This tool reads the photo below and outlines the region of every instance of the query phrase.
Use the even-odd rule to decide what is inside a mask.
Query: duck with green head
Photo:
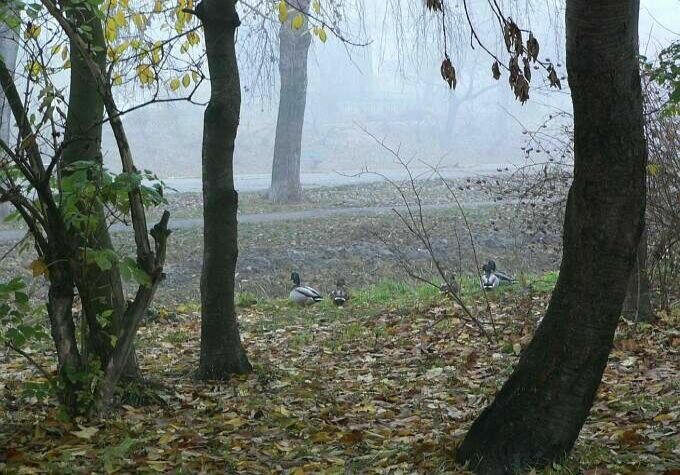
[[[300,275],[296,272],[291,272],[291,279],[293,282],[293,287],[289,295],[289,299],[294,303],[303,306],[316,304],[324,299],[318,291],[311,287],[301,285]]]

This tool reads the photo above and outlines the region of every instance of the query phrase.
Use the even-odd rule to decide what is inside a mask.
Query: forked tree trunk
[[[68,114],[65,129],[65,142],[60,170],[64,178],[73,172],[73,165],[77,162],[93,162],[90,180],[98,183],[103,165],[101,147],[104,106],[102,93],[86,62],[76,48],[72,47]],[[119,268],[115,264],[108,270],[103,270],[94,265],[83,266],[80,275],[74,275],[82,303],[83,317],[87,323],[84,353],[94,353],[100,360],[102,368],[106,367],[113,348],[111,336],[118,334],[126,304]],[[82,35],[93,51],[92,56],[101,70],[106,70],[106,46],[101,22],[93,13],[90,7],[80,8],[74,6],[69,9],[70,20],[75,24],[88,26]],[[87,236],[81,236],[82,245],[96,250],[113,249],[103,207],[95,204],[83,204],[81,212],[95,217],[98,224],[95,229],[88,230]],[[124,374],[129,377],[139,376],[134,348]],[[102,315],[111,312],[111,327],[104,329],[99,323]]]
[[[272,170],[272,180],[268,198],[275,203],[291,203],[298,202],[302,199],[301,180],[300,182],[302,137],[306,104],[307,88],[307,73],[308,53],[311,42],[311,36],[307,30],[306,16],[302,27],[298,29],[292,27],[293,20],[301,14],[296,11],[309,12],[310,0],[289,0],[289,4],[296,8],[289,8],[289,19],[281,25],[279,35],[280,50],[279,61],[279,68],[281,85]]]
[[[16,32],[3,24],[0,24],[0,56],[4,61],[7,68],[13,73],[15,67],[18,51],[18,38]],[[6,102],[5,95],[0,87],[0,139],[9,145],[11,134],[11,122],[12,113],[9,106]],[[10,203],[0,203],[0,219],[4,218],[11,213],[12,208]],[[0,158],[5,154],[0,150]]]
[[[211,96],[204,115],[203,149],[202,154],[204,214],[204,252],[201,282],[201,304],[202,308],[201,347],[199,377],[206,379],[222,379],[234,374],[249,373],[251,367],[241,343],[234,301],[235,273],[238,253],[237,240],[237,218],[238,194],[234,188],[233,169],[233,154],[239,122],[241,100],[239,75],[235,49],[235,32],[240,23],[234,0],[205,0],[197,6],[195,13],[203,23],[211,82]]]
[[[559,277],[544,319],[513,373],[492,402],[473,424],[457,453],[459,462],[468,462],[479,474],[507,474],[524,471],[531,466],[541,466],[564,457],[572,448],[589,413],[608,359],[644,223],[646,150],[638,59],[638,29],[639,0],[568,0],[566,12],[567,40],[567,64],[574,108],[575,138],[574,180],[569,193],[565,218],[563,258]]]

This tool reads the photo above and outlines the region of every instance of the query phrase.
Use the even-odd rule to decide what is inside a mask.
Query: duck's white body
[[[305,286],[295,286],[291,291],[289,295],[290,300],[295,303],[299,305],[311,305],[319,302],[323,300],[323,298],[318,291],[311,287]]]
[[[507,274],[496,270],[496,263],[491,259],[488,263],[481,267],[484,273],[481,277],[481,284],[484,289],[492,289],[497,287],[502,284],[509,284],[514,282],[514,278]]]
[[[500,284],[500,279],[493,273],[492,273],[482,275],[481,280],[481,284],[483,288],[488,289],[497,288]]]

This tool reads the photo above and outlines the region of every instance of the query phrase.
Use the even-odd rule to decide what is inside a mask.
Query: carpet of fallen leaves
[[[155,403],[136,407],[125,404],[109,417],[97,422],[61,422],[54,404],[21,397],[21,382],[40,379],[37,373],[14,355],[0,355],[2,401],[0,419],[0,473],[282,473],[299,475],[314,473],[466,473],[452,461],[454,450],[472,421],[507,377],[521,350],[528,342],[547,303],[547,296],[531,296],[520,299],[499,299],[493,302],[502,342],[492,345],[455,316],[455,309],[441,300],[410,306],[385,305],[338,310],[325,305],[299,311],[280,301],[241,309],[243,336],[255,372],[249,376],[222,383],[203,383],[192,378],[198,359],[200,316],[185,305],[176,312],[161,311],[159,318],[141,328],[139,339],[140,362],[145,375],[157,383],[149,389],[158,398]],[[621,324],[598,397],[571,457],[561,465],[550,467],[544,473],[654,473],[677,474],[680,467],[679,426],[678,316],[661,315],[654,325]]]

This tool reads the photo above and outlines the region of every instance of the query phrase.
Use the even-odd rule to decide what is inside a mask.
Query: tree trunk
[[[628,282],[628,287],[626,297],[624,301],[622,313],[623,317],[629,320],[637,322],[639,321],[650,322],[654,317],[651,303],[650,286],[647,270],[647,249],[648,243],[646,229],[643,234],[637,251],[633,269]]]
[[[290,8],[289,19],[281,25],[279,36],[280,49],[279,68],[281,85],[272,170],[272,180],[268,198],[275,203],[291,203],[298,202],[302,199],[301,180],[300,182],[302,136],[306,104],[307,86],[307,71],[308,53],[311,42],[311,36],[307,30],[306,16],[303,26],[297,30],[292,27],[292,21],[299,15],[294,8]],[[303,12],[308,12],[310,0],[289,0],[292,6]]]
[[[90,180],[98,183],[103,165],[101,146],[104,109],[102,93],[85,60],[76,48],[72,45],[69,99],[61,173],[65,177],[71,173],[74,162],[93,162]],[[87,322],[84,353],[92,352],[100,359],[101,367],[105,369],[113,348],[111,336],[118,334],[126,304],[119,268],[115,264],[108,270],[103,270],[95,265],[83,265],[81,274],[74,276],[83,307],[83,317]],[[86,25],[90,28],[82,35],[93,51],[92,56],[101,70],[106,70],[106,48],[101,21],[95,17],[91,8],[79,8],[75,6],[69,9],[70,20],[77,25]],[[89,230],[82,238],[82,245],[96,250],[113,249],[103,207],[98,203],[84,205],[81,212],[95,216],[97,223],[96,229]],[[139,373],[134,350],[124,373],[129,377],[137,377]],[[104,312],[111,312],[111,325],[103,329],[99,322]]]
[[[535,466],[542,466],[566,456],[573,446],[592,406],[609,355],[644,223],[646,150],[638,60],[638,30],[639,0],[568,0],[566,14],[567,36],[567,64],[574,108],[575,140],[574,180],[568,198],[564,227],[564,248],[560,275],[544,319],[513,373],[492,402],[473,424],[457,453],[459,462],[466,462],[479,474],[510,474]]]
[[[201,329],[201,347],[199,377],[206,379],[222,379],[234,374],[249,373],[251,367],[241,343],[235,310],[234,293],[236,264],[238,255],[237,238],[237,218],[238,194],[234,188],[233,169],[233,154],[239,122],[241,99],[239,75],[235,49],[235,32],[240,22],[233,0],[205,0],[197,6],[195,13],[203,23],[211,82],[211,97],[204,115],[203,149],[202,154],[204,214],[204,252],[201,285],[202,322]]]
[[[18,38],[16,32],[3,24],[0,24],[0,55],[3,59],[7,68],[12,74],[15,68],[18,50]],[[12,113],[10,108],[6,101],[4,93],[0,87],[0,140],[9,144],[11,135],[11,121]],[[12,208],[10,203],[0,203],[0,219],[4,218],[11,213]],[[4,155],[0,150],[0,157]]]

